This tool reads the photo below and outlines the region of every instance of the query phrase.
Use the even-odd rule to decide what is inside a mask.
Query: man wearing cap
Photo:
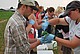
[[[5,44],[5,49],[4,54],[30,54],[30,50],[31,50],[40,44],[43,44],[44,42],[44,38],[46,37],[42,36],[42,37],[38,39],[34,39],[32,40],[28,38],[28,33],[30,30],[33,24],[34,26],[35,22],[32,18],[34,17],[32,16],[33,17],[30,16],[33,11],[33,9],[36,9],[34,2],[34,0],[21,0],[18,5],[18,7],[14,14],[11,16],[6,26],[4,34]],[[48,39],[45,43],[49,42]]]
[[[52,19],[42,24],[42,27],[45,30],[50,23],[51,25],[57,25],[57,24],[61,24],[61,25],[69,25],[69,38],[70,38],[70,40],[64,40],[64,39],[62,39],[54,35],[53,37],[52,35],[47,36],[49,40],[51,38],[55,39],[58,42],[67,47],[69,47],[72,48],[74,52],[74,54],[80,54],[80,1],[73,1],[71,2],[66,6],[66,9],[63,15],[67,16],[63,18],[54,18],[54,19]],[[68,16],[68,17],[67,17]],[[52,40],[52,39],[51,40]]]

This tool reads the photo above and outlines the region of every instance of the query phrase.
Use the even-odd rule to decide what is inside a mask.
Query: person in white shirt
[[[71,2],[66,6],[66,11],[65,9],[64,15],[68,16],[67,15],[70,17],[59,18],[55,18],[50,20],[43,23],[42,24],[42,29],[44,29],[45,30],[49,24],[54,25],[62,24],[63,25],[69,25],[69,36],[70,40],[65,40],[58,37],[54,35],[50,35],[45,38],[48,38],[48,40],[52,40],[52,37],[54,41],[55,40],[63,45],[67,47],[73,48],[73,50],[74,54],[80,54],[80,1],[73,1]],[[55,37],[54,38],[54,36],[55,36]]]

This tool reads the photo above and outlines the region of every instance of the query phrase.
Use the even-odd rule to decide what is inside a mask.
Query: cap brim
[[[67,9],[69,10],[65,10],[63,16],[68,16],[69,12],[73,9]]]
[[[35,6],[30,7],[34,10],[38,11],[38,8]]]

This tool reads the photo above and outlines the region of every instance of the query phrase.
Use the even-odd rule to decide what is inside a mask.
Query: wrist
[[[48,16],[44,16],[44,19],[48,19]]]
[[[50,24],[48,20],[47,22],[48,26]]]
[[[37,39],[37,40],[38,45],[42,44],[41,43],[39,39]]]
[[[37,38],[37,40],[41,45],[42,43],[42,38]]]
[[[54,40],[56,40],[56,36],[55,35]]]
[[[32,24],[28,24],[29,27],[32,28]]]
[[[32,19],[30,19],[29,22],[29,24],[34,25],[35,23],[36,22]]]

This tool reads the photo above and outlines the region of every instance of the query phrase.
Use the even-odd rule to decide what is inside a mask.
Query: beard
[[[24,16],[25,17],[27,21],[29,21],[28,17]]]

